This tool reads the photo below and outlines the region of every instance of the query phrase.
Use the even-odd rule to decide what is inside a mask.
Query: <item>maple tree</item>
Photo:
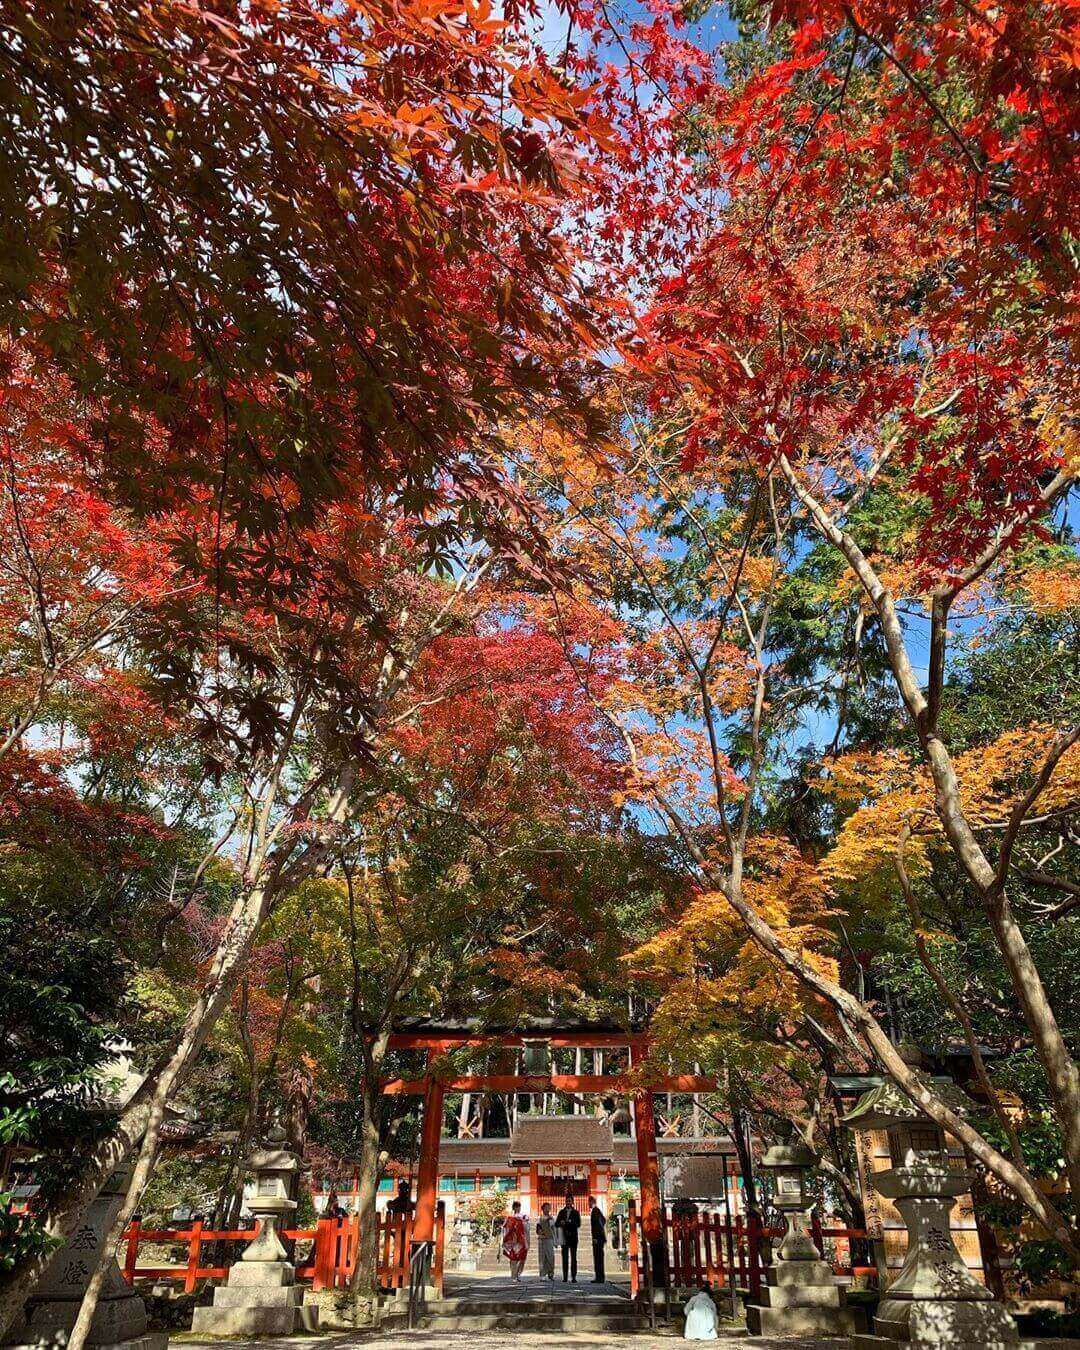
[[[159,947],[206,886],[208,871],[225,852],[239,859],[211,949],[198,968],[201,984],[150,1066],[145,1081],[109,1131],[88,1149],[78,1175],[49,1211],[47,1230],[62,1235],[124,1151],[139,1150],[129,1194],[116,1223],[125,1222],[153,1170],[165,1106],[187,1075],[241,978],[259,928],[278,904],[325,860],[360,777],[370,769],[385,719],[403,719],[402,694],[426,646],[457,618],[456,608],[497,558],[489,547],[464,558],[456,581],[444,586],[427,572],[432,557],[420,522],[393,510],[375,486],[346,508],[332,503],[319,528],[297,532],[269,587],[262,566],[247,571],[235,560],[227,588],[216,587],[215,547],[223,532],[214,501],[195,497],[187,506],[127,527],[137,536],[183,543],[185,585],[173,585],[175,551],[149,547],[150,557],[163,560],[170,583],[159,605],[153,592],[137,591],[140,621],[117,625],[121,651],[101,640],[101,617],[91,607],[93,643],[81,643],[82,666],[66,665],[34,706],[35,723],[23,716],[20,740],[8,760],[44,779],[51,807],[87,816],[76,773],[89,756],[109,769],[98,775],[99,810],[110,811],[109,790],[125,795],[135,783],[176,803],[163,828],[172,831],[186,813],[213,822],[194,851],[176,861],[165,904],[147,913]],[[66,625],[76,634],[82,611],[72,601],[93,596],[86,579],[103,566],[94,535],[60,529],[71,495],[59,492],[20,556],[28,561],[10,589],[7,615],[14,651],[33,631],[43,587],[49,590],[48,619],[57,633]],[[16,1308],[43,1258],[42,1252],[9,1275],[8,1310]],[[70,454],[49,467],[58,482],[83,482],[83,460]],[[76,684],[82,703],[76,731],[65,693]],[[98,497],[92,497],[99,522],[117,517]],[[124,578],[108,576],[108,604],[126,607],[111,589]],[[68,736],[62,755],[42,734]],[[26,831],[33,819],[23,810],[19,827]],[[37,586],[24,584],[26,575],[46,579]],[[83,1319],[92,1313],[93,1289]],[[294,590],[300,574],[308,587]]]
[[[71,642],[44,654],[37,690],[82,673],[124,627],[148,670],[142,689],[109,672],[115,735],[124,699],[181,718],[207,769],[235,792],[233,822],[190,867],[169,907],[181,915],[215,855],[247,836],[242,880],[203,985],[175,1038],[109,1136],[93,1149],[52,1230],[64,1234],[123,1154],[140,1147],[124,1217],[152,1168],[162,1113],[232,993],[257,931],[278,898],[316,868],[341,820],[379,720],[444,616],[422,610],[424,565],[452,568],[478,533],[507,551],[536,551],[523,508],[490,453],[494,421],[543,388],[588,422],[575,388],[590,316],[575,287],[568,250],[553,230],[560,201],[576,190],[578,149],[598,132],[571,81],[551,70],[530,38],[526,9],[496,19],[483,6],[351,6],[330,16],[320,7],[145,6],[136,11],[108,4],[3,9],[0,114],[3,124],[2,369],[5,410],[53,453],[77,460],[103,527],[118,510],[178,592],[143,625],[148,581],[130,603],[113,575],[95,635],[92,568],[121,558],[79,558],[82,617],[70,610]],[[10,1321],[36,1272],[30,1266],[6,1282],[3,1321]],[[27,670],[18,670],[28,716],[44,711]],[[94,1302],[93,1283],[73,1340],[79,1346]],[[17,713],[12,744],[32,729]],[[22,445],[8,461],[32,472]],[[307,779],[297,767],[307,754],[318,767]],[[387,582],[403,562],[405,585]]]
[[[594,828],[609,809],[614,783],[611,733],[577,680],[560,643],[536,625],[531,606],[496,588],[480,587],[451,630],[431,643],[418,664],[410,692],[411,705],[388,735],[386,769],[381,786],[338,847],[338,863],[347,893],[348,975],[344,997],[361,1107],[356,1158],[361,1244],[352,1286],[356,1320],[369,1319],[375,1268],[374,1204],[378,1180],[401,1117],[396,1103],[382,1095],[392,1055],[388,1042],[395,1022],[408,1010],[499,1018],[521,1013],[520,1000],[544,1002],[552,990],[546,963],[530,953],[543,950],[542,932],[570,916],[557,894],[530,881],[540,858],[549,870],[556,854],[575,855],[577,835]]]
[[[491,487],[474,434],[545,383],[575,399],[567,335],[579,351],[589,313],[576,295],[567,250],[551,228],[559,199],[573,189],[573,156],[595,133],[580,90],[551,70],[529,38],[529,6],[496,18],[486,6],[351,4],[331,16],[319,6],[145,5],[132,11],[103,0],[89,8],[64,3],[4,8],[0,115],[4,130],[2,319],[5,331],[48,372],[57,366],[99,403],[105,471],[115,489],[144,508],[183,499],[193,485],[216,492],[223,515],[255,534],[305,514],[339,492],[356,469],[408,489],[414,508],[435,495],[435,476],[455,462],[460,483]]]
[[[702,456],[686,452],[686,421],[662,412],[640,420],[630,410],[628,444],[620,456],[609,455],[605,472],[582,467],[580,454],[553,436],[539,436],[525,448],[524,460],[566,506],[566,545],[578,558],[620,622],[620,675],[601,701],[621,729],[631,770],[630,793],[650,804],[681,842],[705,892],[732,908],[753,939],[820,1001],[819,1022],[838,1014],[859,1055],[869,1049],[928,1110],[933,1110],[999,1180],[1022,1199],[1066,1248],[1073,1242],[1067,1221],[1048,1203],[1024,1164],[999,1151],[989,1138],[948,1114],[920,1076],[909,1071],[868,1004],[843,985],[833,968],[808,960],[799,943],[783,938],[784,916],[748,894],[755,875],[751,847],[776,765],[801,718],[844,694],[843,672],[806,666],[798,647],[803,599],[786,578],[802,566],[802,538],[813,538],[798,493],[787,493],[780,471],[759,473],[739,449]],[[1039,790],[1049,746],[1051,770],[1062,760],[1058,803],[1074,802],[1068,746],[1032,727],[1028,759]],[[1003,819],[1011,822],[1006,841],[1033,800],[1030,779],[1002,806],[1002,779],[989,777],[993,762],[973,753],[962,769],[977,761],[989,772],[985,788],[970,788]],[[687,909],[688,932],[676,927],[671,938],[677,948],[698,931],[708,950],[719,952],[707,905]],[[865,619],[853,628],[856,646],[877,644],[877,629]],[[876,849],[888,835],[881,819],[865,833]],[[892,535],[876,556],[904,559]],[[681,1013],[688,1027],[695,1026],[694,1000],[688,993]],[[1014,736],[1002,746],[1001,762],[1024,740]],[[884,809],[904,801],[902,794],[886,794]],[[880,754],[871,763],[870,774],[881,773]],[[900,550],[913,536],[900,532]]]
[[[624,957],[637,987],[652,996],[650,1056],[696,1072],[715,1073],[721,1086],[722,1121],[736,1143],[747,1207],[757,1211],[757,1183],[749,1133],[741,1121],[752,1119],[757,1138],[786,1142],[793,1127],[821,1156],[820,1169],[834,1183],[853,1224],[861,1228],[864,1217],[853,1157],[841,1140],[836,1102],[828,1076],[849,1059],[835,1039],[836,1026],[821,1024],[822,1008],[793,975],[781,968],[754,942],[722,893],[695,893],[671,915],[662,916],[656,932]],[[810,962],[835,979],[838,974],[829,890],[819,869],[785,839],[762,833],[749,840],[746,895],[787,943],[799,949]]]
[[[389,1021],[405,1002],[522,1009],[570,990],[599,1004],[624,996],[629,970],[655,982],[658,1051],[768,1080],[801,1130],[833,1129],[820,1078],[836,1049],[878,1062],[1072,1253],[1076,1225],[1040,1188],[1005,1111],[986,1129],[959,1120],[900,1055],[876,1006],[839,966],[842,926],[882,903],[972,1050],[987,1101],[1000,1104],[948,946],[928,930],[932,882],[947,877],[1010,977],[997,1001],[1023,1016],[1074,1194],[1080,1184],[1080,1074],[1029,895],[1054,894],[1055,922],[1074,919],[1063,851],[1077,800],[1077,734],[1033,707],[982,735],[961,735],[951,685],[964,644],[1001,634],[1006,610],[1052,619],[1077,608],[1075,541],[1055,517],[1076,473],[1076,22],[1069,6],[974,3],[735,6],[743,34],[717,57],[689,40],[684,10],[657,0],[622,33],[603,4],[568,5],[573,30],[557,63],[539,47],[540,8],[440,0],[235,5],[34,2],[0,6],[0,750],[4,843],[31,850],[22,896],[81,864],[136,897],[127,943],[170,1008],[155,1031],[141,1026],[147,1078],[47,1217],[62,1236],[119,1160],[135,1155],[122,1226],[154,1170],[163,1114],[208,1043],[246,1078],[239,1139],[252,1135],[287,1034],[319,1036],[348,1007],[335,1069],[359,1089],[364,1205],[370,1208],[391,1122],[379,1093]],[[327,997],[309,999],[284,927],[301,907]],[[42,1263],[31,1252],[3,1282],[1,1322],[10,1322]],[[642,912],[620,917],[610,876],[635,875]],[[293,1086],[297,1139],[310,1111],[314,1063]],[[76,826],[87,852],[52,859],[49,842]],[[523,893],[536,933],[504,912],[505,887]],[[805,743],[813,719],[831,722],[824,755]],[[103,1264],[71,1340],[81,1349]],[[647,811],[667,836],[648,842]]]
[[[866,744],[867,730],[874,728],[877,750],[851,748],[825,767],[810,768],[806,792],[820,798],[836,823],[822,866],[837,891],[861,975],[895,1029],[942,1055],[967,1054],[987,1115],[987,1135],[1044,1184],[1061,1182],[1061,1131],[990,924],[970,905],[970,895],[934,813],[932,797],[916,765],[893,781],[891,774],[916,751],[893,696],[885,688],[868,703],[885,714],[857,715],[850,734],[853,747]],[[1002,834],[1046,737],[1045,724],[1067,719],[1074,704],[1072,616],[1011,609],[954,668],[943,690],[942,720],[957,758],[967,806],[980,838],[992,845]],[[1012,902],[1068,1041],[1075,1038],[1075,926],[1068,921],[1076,902],[1070,891],[1075,807],[1067,757],[1018,835],[1010,881]],[[990,1177],[985,1196],[1005,1225],[1018,1271],[1049,1263],[1067,1276],[1070,1261],[1059,1245],[1021,1223],[1018,1207]],[[872,787],[855,786],[874,757],[882,766]],[[879,789],[891,780],[899,809],[893,815]],[[866,825],[880,810],[879,839],[872,842]]]
[[[1054,507],[1075,477],[1076,257],[1069,226],[1077,207],[1075,67],[1075,14],[1055,4],[1000,10],[964,4],[908,7],[883,3],[868,7],[776,5],[767,39],[755,34],[763,15],[747,6],[748,41],[735,54],[722,83],[701,52],[687,58],[706,74],[691,88],[668,28],[637,26],[630,64],[647,74],[697,159],[694,245],[655,289],[635,340],[625,345],[625,375],[636,384],[646,434],[631,433],[668,475],[704,473],[711,500],[727,506],[733,485],[756,485],[757,502],[796,537],[821,538],[843,560],[860,603],[859,631],[890,669],[914,730],[943,834],[993,932],[1046,1077],[1074,1194],[1080,1184],[1080,1075],[1009,899],[1009,873],[1018,830],[1060,768],[1065,796],[1076,728],[1043,735],[996,844],[981,836],[973,805],[939,723],[951,642],[969,612],[1019,584]],[[746,765],[740,803],[720,771],[709,677],[697,640],[698,615],[710,606],[711,654],[728,635],[713,616],[739,608],[734,586],[724,607],[714,595],[653,597],[658,624],[681,653],[683,686],[710,743],[680,755],[678,777],[652,782],[652,799],[680,835],[710,888],[724,893],[757,942],[839,1012],[901,1085],[1023,1200],[1075,1252],[1075,1235],[1025,1172],[941,1106],[903,1063],[867,1005],[802,959],[743,893],[745,836],[784,682],[769,616],[756,650],[756,691],[737,745]],[[921,679],[905,606],[914,603],[929,612],[929,672]],[[711,778],[723,858],[698,834],[700,784]],[[697,514],[687,492],[656,491],[654,510]],[[866,530],[861,510],[876,503],[894,511],[881,530]],[[656,565],[635,559],[642,584],[655,588]],[[1035,568],[1032,594],[1046,587],[1045,569]],[[652,733],[635,725],[627,742],[647,741]],[[1068,576],[1050,603],[1068,603]],[[743,553],[757,552],[749,529]]]

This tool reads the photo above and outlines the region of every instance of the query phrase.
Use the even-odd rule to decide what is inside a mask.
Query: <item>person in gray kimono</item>
[[[555,1271],[555,1224],[551,1214],[551,1205],[545,1202],[541,1207],[541,1213],[536,1224],[536,1231],[540,1278],[554,1281]]]

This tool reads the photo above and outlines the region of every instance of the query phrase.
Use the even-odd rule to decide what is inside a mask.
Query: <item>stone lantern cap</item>
[[[926,1123],[937,1125],[893,1080],[889,1079],[880,1085],[865,1092],[851,1110],[841,1118],[841,1123],[855,1130],[869,1130],[888,1129],[893,1126]],[[974,1104],[950,1079],[938,1077],[929,1079],[917,1074],[953,1112],[962,1117],[968,1117]]]
[[[246,1160],[245,1165],[248,1171],[292,1172],[297,1170],[300,1164],[299,1156],[286,1146],[286,1134],[278,1125],[268,1131],[265,1144],[254,1149]]]
[[[791,1145],[772,1145],[762,1156],[760,1166],[766,1170],[775,1170],[814,1167],[818,1161],[818,1155],[802,1142]]]
[[[245,1163],[248,1170],[253,1172],[258,1171],[289,1172],[296,1171],[299,1167],[299,1157],[288,1149],[265,1147],[252,1151]]]

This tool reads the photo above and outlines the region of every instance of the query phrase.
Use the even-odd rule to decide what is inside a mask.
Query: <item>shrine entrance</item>
[[[648,1051],[648,1032],[607,1023],[536,1019],[515,1028],[490,1027],[472,1021],[438,1023],[417,1019],[397,1024],[389,1040],[392,1049],[421,1051],[426,1058],[423,1077],[395,1080],[385,1085],[384,1093],[423,1095],[424,1103],[415,1210],[411,1236],[414,1251],[434,1248],[440,1153],[445,1097],[448,1092],[577,1098],[592,1095],[624,1097],[630,1100],[640,1197],[636,1210],[642,1241],[648,1245],[652,1277],[658,1286],[665,1282],[668,1262],[661,1202],[653,1093],[695,1094],[717,1091],[716,1078],[700,1075],[650,1075],[645,1080],[641,1068]],[[598,1162],[604,1164],[603,1191],[607,1191],[611,1157],[597,1158],[595,1147],[570,1158],[564,1145],[541,1149],[534,1143],[518,1144],[516,1128],[510,1149],[528,1172],[528,1184],[521,1189],[523,1208],[534,1220],[543,1202],[557,1212],[569,1191],[584,1219],[590,1195],[599,1192]],[[561,1051],[592,1051],[594,1072],[561,1072],[558,1063]],[[463,1072],[461,1065],[477,1059],[507,1061],[508,1053],[515,1072]],[[527,1113],[519,1121],[537,1127],[562,1121],[593,1122],[592,1116],[530,1117]],[[605,1073],[604,1052],[618,1052],[622,1067]],[[578,1242],[583,1254],[592,1255],[586,1219]]]
[[[568,1195],[573,1197],[574,1208],[584,1216],[588,1211],[588,1199],[590,1192],[589,1179],[580,1165],[569,1163],[539,1164],[537,1171],[537,1205],[542,1206],[545,1202],[551,1205],[553,1215],[563,1206]]]

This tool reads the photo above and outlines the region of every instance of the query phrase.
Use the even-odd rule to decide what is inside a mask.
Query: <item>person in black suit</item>
[[[573,1195],[568,1193],[566,1197],[566,1203],[556,1216],[556,1226],[561,1235],[563,1281],[577,1281],[577,1257],[578,1239],[581,1217],[573,1203]]]
[[[591,1233],[594,1264],[594,1283],[605,1283],[605,1256],[606,1234],[606,1220],[594,1197],[589,1198]]]
[[[398,1185],[398,1191],[396,1197],[387,1207],[387,1212],[391,1215],[398,1218],[404,1218],[413,1214],[415,1207],[411,1197],[411,1182],[406,1179],[400,1179]]]

